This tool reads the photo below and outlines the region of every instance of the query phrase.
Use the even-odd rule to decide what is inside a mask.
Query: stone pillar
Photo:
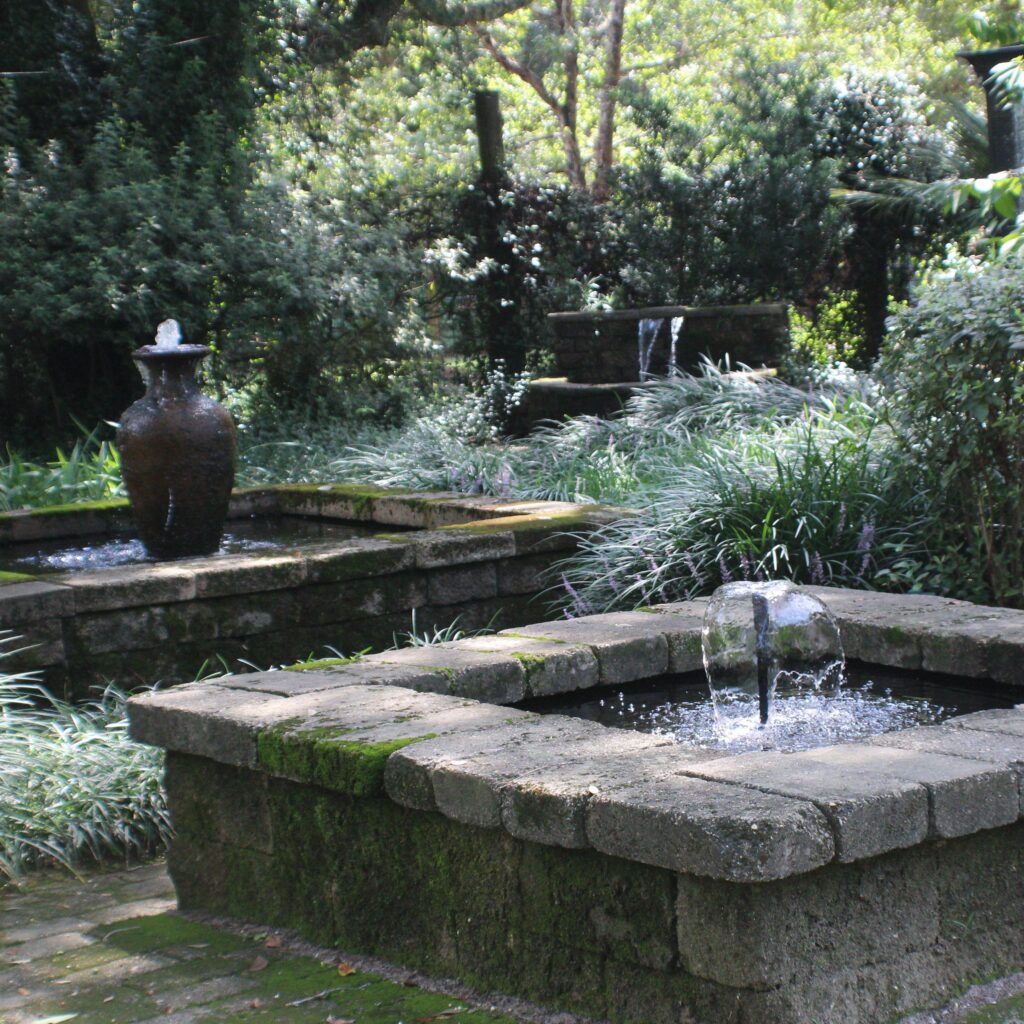
[[[968,62],[982,83],[986,93],[990,165],[990,172],[1013,170],[1024,165],[1024,104],[1017,102],[1002,106],[988,79],[994,66],[1024,55],[1024,43],[977,51],[962,51],[956,55]]]

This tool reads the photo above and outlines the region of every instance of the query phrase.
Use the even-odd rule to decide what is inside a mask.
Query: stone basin
[[[0,571],[0,630],[14,632],[22,649],[7,667],[40,670],[51,691],[75,698],[88,697],[91,687],[112,681],[124,687],[184,681],[227,663],[237,670],[293,663],[329,647],[344,654],[392,644],[394,634],[411,629],[413,609],[419,631],[457,623],[465,630],[535,621],[544,606],[538,595],[550,585],[545,570],[575,547],[575,537],[619,513],[600,507],[359,486],[308,484],[234,491],[227,530],[264,518],[292,525],[274,545],[169,561],[80,568],[62,573],[14,562],[15,571]],[[116,500],[0,514],[0,566],[37,548],[107,548],[131,527],[127,501]]]
[[[939,1004],[969,983],[1024,967],[1024,705],[800,753],[729,755],[584,721],[509,707],[526,699],[699,668],[702,602],[512,628],[492,637],[374,655],[344,666],[245,675],[135,697],[129,705],[132,735],[168,750],[167,783],[177,833],[168,861],[182,907],[292,927],[314,940],[615,1021],[876,1024],[918,1007]],[[818,589],[840,623],[848,656],[871,663],[1020,686],[1024,653],[1024,614],[924,596],[902,597]]]

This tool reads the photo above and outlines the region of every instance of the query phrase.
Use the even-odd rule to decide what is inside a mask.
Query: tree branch
[[[473,25],[486,21],[491,21],[528,6],[531,0],[477,0],[467,3],[449,3],[444,0],[410,0],[412,8],[425,20],[438,25],[449,27]]]
[[[547,88],[538,74],[526,65],[505,53],[489,33],[481,30],[478,33],[482,44],[492,58],[506,70],[528,84],[555,114],[561,126],[565,126],[566,121],[564,108],[557,98]]]

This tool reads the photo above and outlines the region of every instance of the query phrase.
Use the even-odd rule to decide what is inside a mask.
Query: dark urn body
[[[146,385],[146,394],[124,412],[118,434],[123,474],[136,526],[148,553],[160,559],[209,554],[219,549],[234,477],[236,433],[230,414],[216,402],[201,393],[195,379],[196,366],[211,351],[203,345],[180,345],[168,348],[144,346],[132,354]]]

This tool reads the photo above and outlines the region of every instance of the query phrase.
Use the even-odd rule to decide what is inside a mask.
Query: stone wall
[[[701,307],[674,306],[600,313],[555,313],[550,316],[555,335],[554,352],[558,373],[571,383],[584,384],[620,383],[639,380],[638,327],[640,319],[659,319],[663,321],[652,351],[649,372],[656,375],[668,373],[670,319],[676,317],[686,318],[678,339],[677,363],[680,370],[695,373],[704,354],[716,362],[728,355],[733,366],[743,363],[751,367],[776,366],[789,341],[788,307],[781,303],[743,306]]]
[[[382,653],[342,666],[236,676],[133,698],[129,711],[133,737],[169,750],[167,787],[177,832],[169,863],[182,905],[295,928],[315,939],[614,1021],[677,1024],[877,1024],[912,1008],[941,1002],[968,982],[1024,968],[1024,705],[807,752],[730,755],[584,721],[501,706],[532,697],[697,668],[703,604],[696,602],[528,626],[436,647]],[[1022,685],[1024,614],[922,596],[896,597],[823,589],[817,591],[838,615],[852,655],[886,665],[910,665]]]
[[[201,670],[264,668],[337,652],[349,655],[369,647],[388,647],[396,634],[410,630],[415,609],[417,630],[446,627],[457,619],[460,628],[507,627],[543,616],[541,593],[550,583],[545,570],[575,547],[574,537],[609,513],[562,503],[525,502],[341,486],[291,486],[236,493],[232,514],[291,514],[379,524],[380,535],[341,541],[311,541],[281,552],[218,556],[33,577],[21,574],[0,574],[0,629],[15,633],[23,650],[5,665],[17,669],[42,669],[47,686],[72,697],[86,697],[91,686],[112,680],[122,687],[192,679]],[[0,516],[0,541],[107,537],[128,525],[123,501]],[[386,532],[397,526],[409,528],[405,533]]]

